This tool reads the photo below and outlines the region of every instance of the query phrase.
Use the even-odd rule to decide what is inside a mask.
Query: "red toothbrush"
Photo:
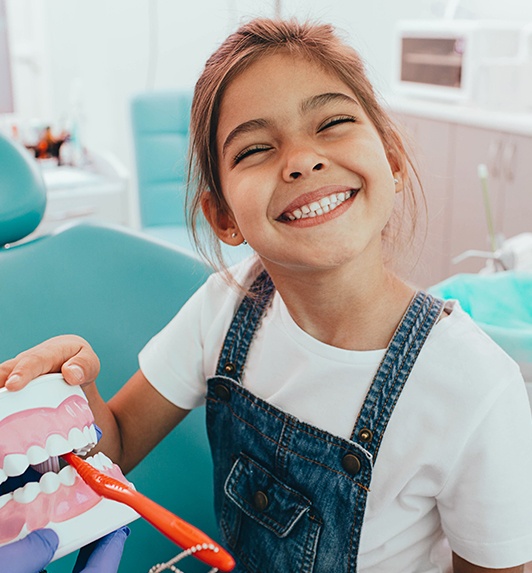
[[[97,493],[103,497],[126,504],[137,512],[157,529],[180,547],[186,550],[197,546],[197,550],[193,555],[203,562],[224,572],[232,571],[236,563],[231,555],[200,530],[172,513],[140,493],[117,480],[100,472],[88,463],[71,452],[61,455],[77,472],[84,481]]]

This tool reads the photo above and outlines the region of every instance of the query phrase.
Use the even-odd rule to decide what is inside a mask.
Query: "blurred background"
[[[10,65],[12,85],[12,113],[0,115],[0,127],[7,131],[15,124],[21,137],[34,125],[50,125],[57,131],[75,126],[79,140],[90,149],[111,152],[123,163],[129,173],[135,173],[129,121],[129,101],[134,93],[144,90],[192,87],[207,57],[240,22],[257,15],[295,16],[331,22],[339,28],[366,59],[370,75],[376,86],[384,94],[390,93],[394,59],[394,30],[399,20],[441,20],[451,8],[455,18],[532,21],[532,3],[527,0],[465,0],[458,3],[439,0],[376,0],[369,2],[354,0],[263,0],[200,0],[193,2],[170,0],[92,0],[0,0],[0,25],[7,28],[8,53],[0,40],[0,87],[3,101],[10,97],[7,69]]]

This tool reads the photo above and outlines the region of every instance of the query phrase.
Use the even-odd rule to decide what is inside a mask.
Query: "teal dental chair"
[[[187,178],[187,160],[189,140],[189,126],[192,97],[191,91],[168,90],[144,92],[137,94],[132,98],[130,107],[132,135],[134,145],[135,167],[141,225],[143,233],[189,250],[195,251],[186,226],[185,209],[185,193]],[[251,247],[243,245],[234,248],[222,244],[222,253],[228,265],[237,263],[252,253]]]
[[[98,380],[99,389],[106,400],[137,370],[137,353],[150,338],[165,325],[209,274],[207,267],[190,253],[120,229],[96,224],[80,224],[62,229],[53,234],[24,242],[24,238],[36,228],[43,214],[46,198],[44,185],[35,161],[22,149],[0,135],[0,360],[4,360],[45,339],[63,333],[77,333],[89,341],[101,359],[101,374]],[[213,512],[211,459],[204,425],[204,410],[200,409],[191,413],[128,477],[141,492],[204,531],[214,539],[218,538]],[[140,518],[131,525],[132,533],[126,544],[120,571],[143,573],[156,563],[170,560],[180,549]],[[75,557],[73,553],[47,566],[48,573],[71,573]],[[187,557],[182,568],[188,572],[206,572],[206,565]]]
[[[135,156],[135,161],[140,217],[142,230],[151,235],[188,249],[192,248],[186,227],[185,212],[186,165],[189,136],[189,125],[192,94],[187,91],[158,91],[139,93],[131,99],[131,122]]]

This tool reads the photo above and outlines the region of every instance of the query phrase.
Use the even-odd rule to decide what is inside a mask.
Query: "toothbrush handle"
[[[231,555],[200,530],[188,523],[137,491],[131,488],[114,478],[101,473],[79,457],[70,452],[62,455],[65,460],[75,468],[81,478],[97,493],[102,496],[127,505],[132,508],[157,529],[175,543],[184,549],[206,544],[206,549],[199,549],[194,553],[194,557],[213,567],[225,572],[232,571],[236,563]]]
[[[199,545],[206,545],[211,549],[199,550],[193,556],[213,567],[216,567],[222,571],[231,571],[234,567],[235,563],[231,555],[221,548],[213,540],[200,530],[172,513],[137,491],[129,489],[122,492],[121,501],[132,508],[157,529],[171,540],[184,549]]]

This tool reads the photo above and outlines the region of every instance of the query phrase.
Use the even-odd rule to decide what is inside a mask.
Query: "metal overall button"
[[[217,384],[214,388],[214,392],[217,397],[223,401],[228,402],[231,396],[231,392],[230,391],[225,385],[221,384]]]
[[[356,454],[348,453],[342,459],[342,466],[346,472],[352,475],[356,475],[360,471],[361,467],[361,463],[359,458]]]
[[[367,428],[363,428],[359,431],[358,436],[361,442],[367,443],[371,441],[373,437],[373,434],[371,430]]]
[[[223,369],[224,373],[228,374],[230,375],[235,373],[236,369],[235,365],[232,363],[228,362],[224,365]]]
[[[264,492],[259,490],[254,493],[253,498],[253,504],[256,510],[261,512],[265,510],[269,505],[269,501],[267,496]]]

